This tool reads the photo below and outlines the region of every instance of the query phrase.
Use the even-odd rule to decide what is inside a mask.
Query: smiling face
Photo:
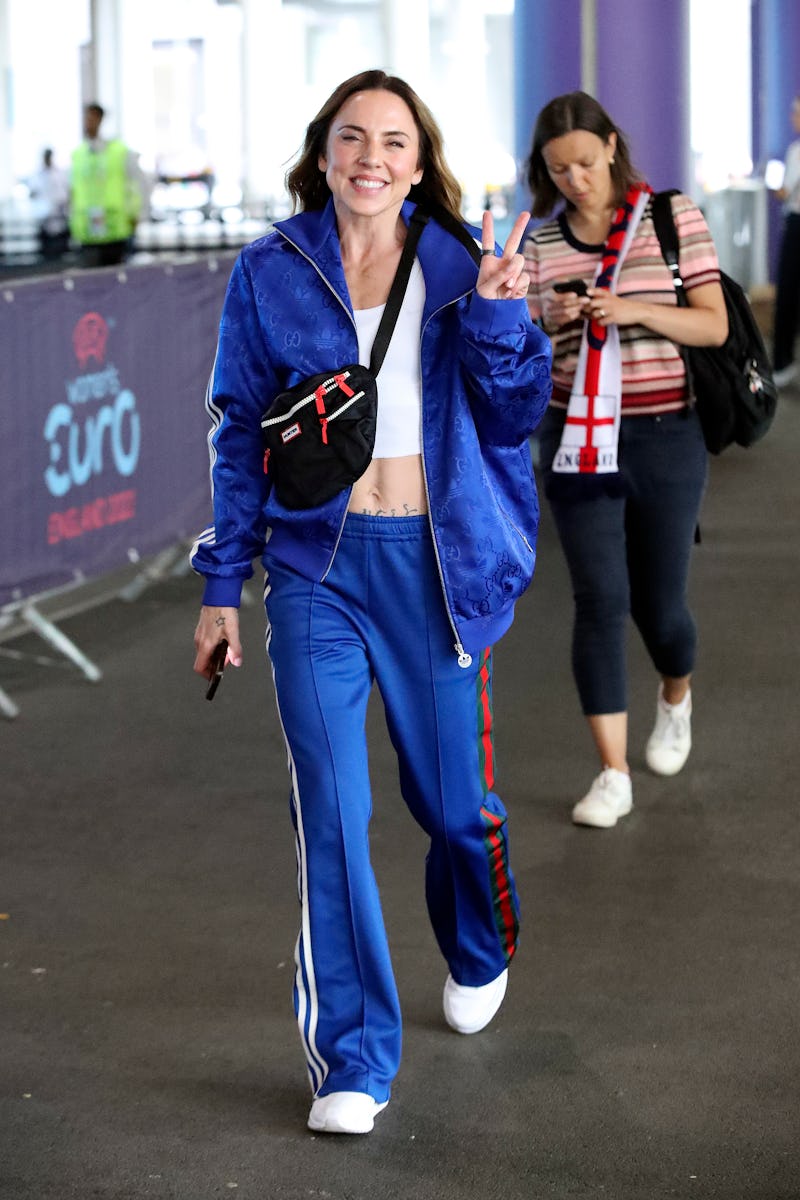
[[[606,208],[614,203],[614,186],[610,170],[616,144],[616,134],[612,132],[606,143],[595,134],[584,130],[575,130],[564,135],[550,140],[543,147],[542,154],[549,176],[556,187],[571,205],[580,210],[584,208],[592,210]]]
[[[419,136],[413,115],[405,101],[387,90],[369,90],[356,93],[347,100],[331,121],[324,153],[320,155],[318,164],[331,190],[338,219],[374,217],[387,213],[397,214],[411,187],[421,181],[423,171],[419,166]]]

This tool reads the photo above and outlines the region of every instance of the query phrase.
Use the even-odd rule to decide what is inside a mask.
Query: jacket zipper
[[[465,669],[472,665],[472,656],[464,649],[457,632],[448,601],[437,543],[431,514],[422,428],[422,410],[420,416],[420,439],[423,476],[431,537],[438,574],[447,616],[454,638],[454,648],[458,658],[458,666]],[[349,310],[316,263],[290,238],[282,230],[276,230],[313,268],[346,312],[358,335],[354,319]],[[324,581],[331,569],[340,543],[347,514],[347,506],[345,510],[331,555],[320,581]],[[471,293],[466,292],[431,313],[421,331],[420,344],[420,376],[422,380],[422,342],[426,328],[432,318],[445,308],[455,303]],[[421,388],[421,409],[424,402]]]
[[[436,565],[448,620],[454,637],[454,648],[457,655],[459,668],[468,669],[472,664],[472,657],[464,648],[460,640],[450,608],[447,596],[437,541],[432,518],[426,466],[423,431],[423,419],[424,393],[421,386],[420,439],[421,454],[428,519]],[[427,326],[435,315],[471,293],[467,292],[444,305],[431,314],[422,329],[420,339],[420,378],[422,381],[422,344]]]
[[[281,230],[276,230],[312,267],[346,313],[352,324],[357,337],[357,328],[352,314],[313,259],[308,255],[290,238]],[[325,580],[332,567],[342,536],[347,515],[348,508],[346,504],[335,542],[327,565],[321,577],[321,583]],[[352,495],[352,484],[348,492]]]

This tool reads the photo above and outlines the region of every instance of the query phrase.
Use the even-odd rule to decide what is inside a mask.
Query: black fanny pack
[[[303,509],[322,504],[360,477],[370,463],[375,441],[377,414],[377,384],[373,371],[356,362],[331,373],[323,372],[278,395],[261,422],[266,450],[266,470],[281,503],[290,509]]]
[[[412,217],[398,267],[372,348],[369,368],[356,363],[318,374],[277,395],[261,420],[265,449],[265,469],[281,504],[293,510],[320,506],[361,477],[372,459],[377,421],[377,377],[393,333],[410,276],[419,237],[428,217],[417,210]]]

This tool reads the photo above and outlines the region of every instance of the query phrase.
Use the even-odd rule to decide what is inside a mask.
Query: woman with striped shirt
[[[575,600],[572,663],[579,694],[602,769],[572,813],[574,823],[609,828],[632,809],[632,789],[627,754],[626,625],[631,614],[660,678],[655,726],[646,747],[647,766],[658,775],[673,775],[682,768],[690,752],[691,674],[695,661],[696,629],[687,601],[689,559],[707,472],[707,457],[699,421],[690,400],[679,345],[722,345],[727,335],[727,320],[715,248],[701,213],[686,195],[673,196],[673,213],[680,240],[680,268],[690,307],[679,308],[669,269],[662,256],[652,220],[652,194],[632,164],[625,138],[599,103],[584,92],[575,92],[553,99],[536,118],[528,175],[534,216],[547,217],[563,199],[562,211],[529,234],[525,247],[531,313],[553,340],[553,398],[538,435],[545,488],[570,570]]]

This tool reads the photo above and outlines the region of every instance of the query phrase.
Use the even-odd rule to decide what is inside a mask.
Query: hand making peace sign
[[[501,257],[495,254],[493,215],[487,210],[483,215],[482,228],[482,258],[476,288],[478,294],[487,299],[518,299],[527,296],[530,279],[524,268],[524,259],[519,248],[530,218],[530,212],[522,212],[518,217],[508,238]]]

